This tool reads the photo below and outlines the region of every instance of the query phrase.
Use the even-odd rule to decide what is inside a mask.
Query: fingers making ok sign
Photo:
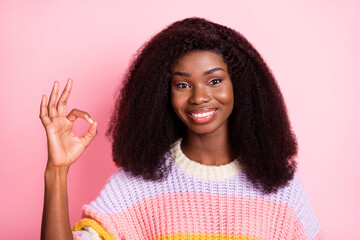
[[[40,109],[40,118],[46,130],[48,147],[48,167],[70,167],[70,165],[78,159],[81,154],[91,141],[97,134],[97,123],[93,121],[88,113],[80,110],[74,109],[67,115],[67,103],[71,92],[73,81],[69,79],[58,101],[57,100],[59,92],[59,83],[54,81],[54,83],[50,97],[49,102],[47,102],[47,96],[43,94]],[[78,137],[72,131],[72,126],[77,118],[81,118],[88,122],[90,125],[84,136]]]

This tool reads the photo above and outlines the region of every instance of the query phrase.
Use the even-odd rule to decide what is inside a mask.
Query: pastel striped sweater
[[[297,173],[286,188],[280,189],[277,193],[266,195],[253,187],[246,177],[237,161],[221,166],[209,166],[200,164],[187,158],[182,152],[178,140],[167,155],[167,164],[171,164],[171,172],[164,180],[159,182],[146,181],[122,170],[117,171],[108,181],[96,200],[83,207],[82,214],[83,219],[76,224],[73,228],[74,239],[120,239],[143,240],[152,239],[156,240],[185,239],[201,240],[210,239],[248,239],[321,239],[319,225],[315,217],[305,190]]]

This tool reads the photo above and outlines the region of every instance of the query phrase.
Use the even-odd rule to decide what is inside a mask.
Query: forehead
[[[196,51],[188,53],[187,54],[179,58],[177,62],[174,67],[174,71],[191,72],[201,71],[205,71],[213,68],[220,67],[226,70],[227,70],[227,66],[225,62],[223,60],[222,56],[216,53],[209,51]]]

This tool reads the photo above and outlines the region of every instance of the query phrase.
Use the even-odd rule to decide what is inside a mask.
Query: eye
[[[185,83],[179,83],[175,85],[177,88],[181,88],[181,89],[185,88],[189,88],[190,87],[189,84]]]
[[[208,84],[209,85],[216,85],[222,82],[224,80],[220,79],[215,79],[211,80]]]

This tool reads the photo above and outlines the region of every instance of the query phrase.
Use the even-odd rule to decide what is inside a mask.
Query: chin
[[[211,134],[216,132],[220,130],[221,127],[206,126],[204,125],[202,126],[188,126],[188,129],[192,132],[199,135]]]

